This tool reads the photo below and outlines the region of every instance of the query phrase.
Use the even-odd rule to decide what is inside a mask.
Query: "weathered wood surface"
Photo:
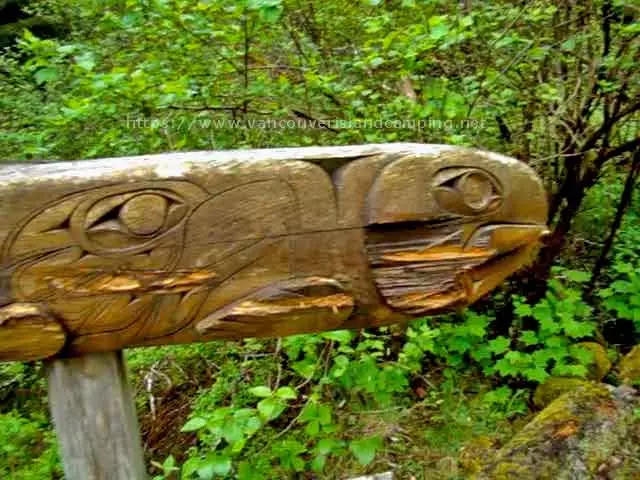
[[[495,154],[442,145],[392,144],[363,146],[182,153],[35,165],[12,165],[0,167],[0,323],[0,360],[21,360],[119,350],[125,347],[259,336],[277,336],[331,329],[382,325],[465,306],[487,293],[530,259],[545,228],[547,203],[540,181],[529,167],[514,159]]]
[[[86,354],[82,357],[52,360],[47,366],[49,389],[49,403],[55,425],[64,465],[65,477],[69,480],[141,480],[147,478],[133,399],[127,380],[123,359],[120,352]]]

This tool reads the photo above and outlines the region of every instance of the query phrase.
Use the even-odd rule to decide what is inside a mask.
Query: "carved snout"
[[[546,233],[547,206],[545,192],[539,179],[531,169],[523,163],[494,154],[466,151],[434,158],[410,157],[394,162],[383,170],[372,187],[368,203],[367,252],[375,284],[386,303],[392,308],[412,315],[429,314],[469,305],[496,287],[510,275],[532,260],[542,238]]]
[[[545,225],[491,225],[479,228],[468,242],[467,249],[483,249],[491,256],[483,263],[460,274],[466,288],[465,304],[470,304],[488,293],[500,284],[510,275],[533,260],[538,246],[543,237],[547,235],[548,231]]]

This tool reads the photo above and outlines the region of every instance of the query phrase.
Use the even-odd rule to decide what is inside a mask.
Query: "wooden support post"
[[[49,388],[49,403],[57,434],[67,480],[142,480],[147,478],[133,398],[126,375],[126,369],[122,352],[94,353],[74,358],[55,359],[47,365]]]

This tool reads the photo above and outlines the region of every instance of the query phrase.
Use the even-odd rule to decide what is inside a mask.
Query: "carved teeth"
[[[30,304],[16,303],[0,308],[0,326],[9,320],[13,320],[34,317],[39,317],[43,316],[42,310],[38,305]]]
[[[353,297],[343,294],[338,294],[315,298],[305,298],[301,300],[272,302],[266,301],[245,301],[234,307],[228,313],[228,315],[251,315],[264,316],[287,313],[302,310],[320,308],[331,308],[334,313],[338,313],[339,308],[350,308],[354,306]]]
[[[488,258],[495,254],[495,250],[478,249],[478,248],[469,249],[453,248],[447,248],[413,251],[407,251],[384,254],[380,257],[380,260],[394,262],[416,262],[443,261],[469,259],[479,258],[484,259]]]
[[[85,274],[76,272],[75,276],[64,278],[49,276],[45,278],[53,288],[78,295],[102,295],[114,293],[171,293],[191,290],[196,287],[208,283],[216,277],[216,273],[209,271],[176,272],[150,271],[142,271],[117,274],[97,272]]]
[[[448,233],[449,243],[436,243],[431,239],[370,244],[367,249],[374,279],[379,291],[391,307],[414,314],[427,313],[470,303],[494,287],[524,263],[520,250],[535,245],[545,230],[543,225],[512,225],[493,224],[477,228],[463,246],[461,236]]]

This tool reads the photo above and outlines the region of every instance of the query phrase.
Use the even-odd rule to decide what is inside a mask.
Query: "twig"
[[[273,392],[278,389],[280,384],[282,372],[282,366],[279,358],[282,344],[282,339],[280,336],[277,340],[276,348],[273,356],[276,362],[277,366],[277,372],[275,384],[272,389]]]

